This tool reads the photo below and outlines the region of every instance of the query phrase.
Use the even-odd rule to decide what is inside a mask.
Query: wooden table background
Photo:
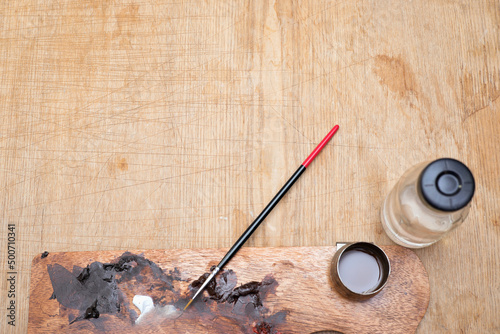
[[[357,1],[199,1],[57,1],[25,0],[0,3],[0,198],[1,216],[0,247],[0,330],[3,334],[27,331],[30,266],[33,257],[42,252],[213,247],[229,247],[332,126],[340,123],[339,133],[250,240],[250,246],[289,246],[332,245],[337,241],[362,240],[391,245],[380,224],[379,209],[386,194],[406,169],[421,161],[442,157],[459,158],[472,169],[478,186],[468,221],[444,240],[417,253],[428,270],[431,286],[431,303],[417,333],[500,333],[500,132],[500,1],[361,0]],[[17,327],[6,325],[7,290],[7,223],[16,224],[17,277]]]

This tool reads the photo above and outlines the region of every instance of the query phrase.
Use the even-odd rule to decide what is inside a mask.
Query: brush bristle
[[[184,310],[186,310],[191,303],[192,303],[193,299],[191,299],[185,307]]]

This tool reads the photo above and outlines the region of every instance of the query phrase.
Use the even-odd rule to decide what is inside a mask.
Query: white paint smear
[[[179,317],[182,313],[182,311],[178,309],[173,305],[159,306],[155,306],[152,298],[148,296],[138,295],[133,296],[133,304],[139,309],[141,313],[135,322],[137,324],[139,324],[141,320],[145,315],[145,314],[149,313],[153,311],[157,316],[168,319],[174,319]]]

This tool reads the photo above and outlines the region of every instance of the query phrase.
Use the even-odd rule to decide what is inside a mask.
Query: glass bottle
[[[419,248],[428,246],[438,241],[446,234],[462,224],[468,214],[470,207],[470,203],[475,191],[475,184],[473,176],[469,169],[462,162],[449,158],[444,158],[429,162],[421,163],[407,170],[386,198],[381,211],[381,219],[384,229],[389,237],[397,244],[411,248]]]

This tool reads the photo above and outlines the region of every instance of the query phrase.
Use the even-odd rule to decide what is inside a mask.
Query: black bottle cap
[[[430,205],[438,210],[450,212],[459,210],[466,206],[471,200],[474,194],[475,188],[475,183],[473,175],[470,171],[464,164],[457,160],[448,158],[443,158],[431,162],[422,172],[419,178],[419,187],[425,201]]]

